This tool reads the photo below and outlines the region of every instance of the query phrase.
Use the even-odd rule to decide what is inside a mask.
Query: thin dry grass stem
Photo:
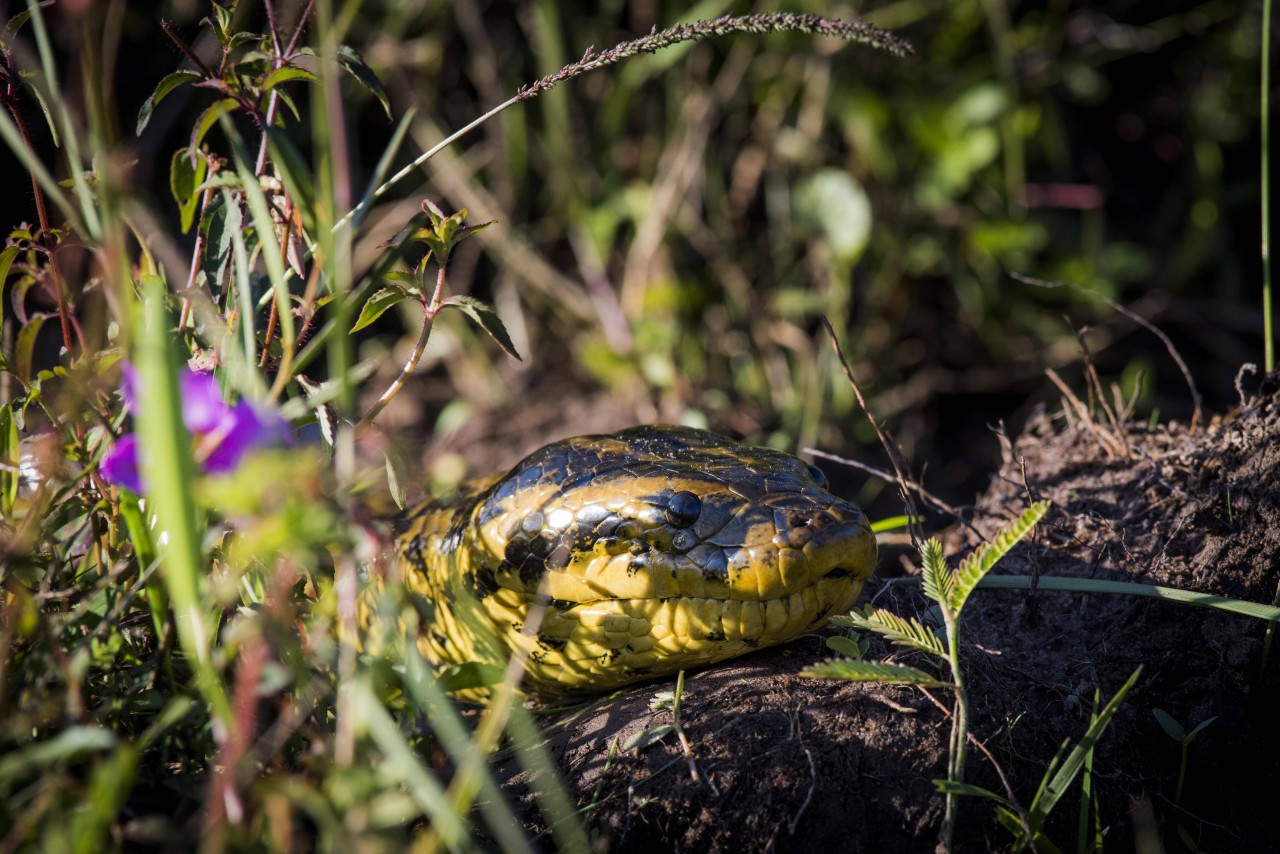
[[[679,43],[737,33],[758,34],[791,31],[828,36],[875,47],[900,58],[914,54],[914,49],[909,42],[881,29],[860,21],[843,21],[810,14],[780,13],[764,13],[741,16],[724,15],[720,18],[679,25],[660,31],[655,28],[646,36],[624,42],[602,52],[596,52],[592,46],[588,48],[581,59],[521,89],[516,95],[516,100],[526,100],[551,89],[560,83],[640,54],[650,54]]]
[[[1137,323],[1158,337],[1179,368],[1186,382],[1193,401],[1193,414],[1189,431],[1194,434],[1202,417],[1202,398],[1187,366],[1171,340],[1166,334],[1149,321],[1113,300],[1103,295],[1071,282],[1057,282],[1044,280],[1017,273],[1010,273],[1012,278],[1025,284],[1048,289],[1067,288],[1104,302],[1111,308]]]
[[[919,515],[904,473],[905,463],[896,444],[881,427],[874,413],[870,410],[858,385],[835,332],[829,320],[823,315],[822,323],[827,333],[847,379],[859,403],[881,442],[894,468],[895,478],[909,518],[908,529],[912,537],[913,546],[919,551],[924,540],[924,534]]]
[[[1097,439],[1110,459],[1127,455],[1124,447],[1111,432],[1094,420],[1089,409],[1052,368],[1046,368],[1045,373],[1063,395],[1069,406],[1064,406],[1064,413],[1074,411],[1077,418]]]
[[[1084,335],[1084,330],[1077,329],[1073,331],[1082,355],[1091,399],[1095,400],[1109,423],[1112,436],[1119,445],[1124,456],[1129,456],[1131,451],[1123,421],[1108,401],[1106,393],[1092,360]]]
[[[927,491],[917,480],[907,479],[905,484],[924,501],[956,519],[959,523],[981,537],[981,532],[966,519],[960,510]],[[806,453],[863,471],[890,483],[896,483],[897,479],[893,473],[866,464],[817,449],[807,447],[802,449]]]

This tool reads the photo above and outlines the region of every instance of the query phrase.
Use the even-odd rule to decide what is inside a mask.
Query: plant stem
[[[955,703],[949,747],[948,780],[953,783],[962,783],[966,756],[968,703],[958,651],[958,617],[945,601],[939,601],[947,634],[948,646],[948,661],[952,674]],[[946,805],[942,829],[941,848],[949,853],[952,849],[955,825],[959,799],[955,792],[949,791],[946,796]]]
[[[1270,61],[1271,0],[1263,0],[1261,95],[1261,225],[1262,233],[1261,246],[1263,270],[1263,308],[1265,367],[1268,373],[1276,368],[1274,344],[1270,246],[1269,149]]]
[[[361,418],[359,424],[370,423],[400,391],[409,377],[415,369],[424,351],[429,339],[435,316],[438,314],[445,281],[447,259],[441,258],[439,264],[436,287],[430,301],[423,304],[423,326],[413,352],[397,377],[379,399]]]

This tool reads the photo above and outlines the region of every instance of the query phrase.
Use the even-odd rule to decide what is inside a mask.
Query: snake
[[[524,660],[523,690],[544,697],[597,693],[721,661],[809,633],[852,606],[876,563],[877,547],[866,516],[857,506],[832,494],[821,470],[783,451],[743,444],[701,429],[650,424],[607,435],[586,435],[554,442],[532,453],[504,474],[469,481],[447,498],[428,498],[402,512],[393,523],[394,563],[425,616],[414,639],[420,652],[439,669],[476,664],[504,665],[515,654]]]

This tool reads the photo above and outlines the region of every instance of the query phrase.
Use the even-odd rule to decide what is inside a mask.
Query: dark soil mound
[[[1157,838],[1169,849],[1275,851],[1280,844],[1274,782],[1280,778],[1280,736],[1275,725],[1280,688],[1280,643],[1264,656],[1265,624],[1245,617],[1149,599],[1093,594],[979,591],[967,609],[962,633],[975,736],[984,742],[1020,804],[1028,805],[1049,761],[1065,739],[1078,740],[1088,727],[1095,690],[1105,703],[1140,664],[1144,671],[1095,752],[1093,779],[1108,845],[1120,851]],[[621,749],[633,732],[672,721],[670,711],[650,711],[650,701],[670,684],[642,686],[548,724],[549,745],[590,825],[608,850],[813,850],[819,845],[870,851],[928,851],[937,838],[943,803],[930,781],[945,776],[949,720],[940,706],[916,689],[812,681],[797,674],[826,655],[821,638],[806,638],[783,649],[689,676],[681,714],[700,782],[673,736],[638,750]],[[1280,580],[1280,379],[1273,375],[1249,392],[1238,410],[1193,433],[1183,426],[1113,430],[1082,420],[1057,427],[1041,413],[1005,451],[1005,465],[975,509],[972,527],[988,536],[1023,511],[1032,499],[1048,498],[1054,505],[1035,536],[997,566],[996,574],[1047,575],[1138,581],[1272,603]],[[963,801],[956,845],[962,851],[1008,848],[1010,840],[987,801]],[[1187,728],[1216,717],[1190,745],[1182,797],[1177,798],[1181,746],[1163,731],[1151,709],[1162,709]],[[1066,851],[1076,848],[1079,779],[1049,825],[1049,837]],[[876,603],[904,615],[920,615],[927,603],[917,590],[898,585],[882,592]],[[1006,791],[991,761],[974,752],[966,779],[996,792]],[[976,546],[979,534],[957,528],[949,553]],[[910,655],[875,644],[868,655],[922,664]],[[507,787],[527,804],[529,792],[514,775]],[[933,696],[949,708],[951,697],[940,691]]]

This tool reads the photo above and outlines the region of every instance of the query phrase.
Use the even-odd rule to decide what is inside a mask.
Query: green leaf
[[[207,108],[197,120],[190,138],[189,147],[190,152],[198,150],[204,137],[221,116],[239,108],[239,102],[232,98],[225,98],[216,102]]]
[[[841,635],[826,638],[825,646],[832,651],[854,660],[860,660],[864,653],[862,646],[855,640],[849,637]]]
[[[11,785],[21,782],[29,774],[42,769],[54,763],[73,761],[89,753],[110,749],[116,745],[118,739],[112,731],[94,726],[71,726],[54,737],[11,752],[0,759],[0,794],[7,794]]]
[[[437,676],[437,681],[443,691],[449,693],[478,688],[487,688],[499,684],[503,679],[505,674],[503,668],[496,665],[476,662],[466,662],[445,667]]]
[[[279,101],[287,107],[292,114],[296,122],[301,120],[299,109],[291,94],[286,90],[282,88],[278,88],[273,90]],[[282,125],[281,114],[278,113],[275,125]]]
[[[1184,744],[1190,744],[1201,731],[1218,719],[1217,716],[1213,716],[1198,724],[1187,734],[1184,740]]]
[[[392,115],[387,94],[377,77],[365,63],[357,51],[346,45],[338,45],[338,60],[344,69],[359,81],[370,93],[374,95],[382,106],[388,118],[392,119]]]
[[[19,247],[15,245],[11,245],[4,248],[0,253],[0,295],[3,295],[3,286],[8,276],[9,271],[13,262],[19,253]],[[0,322],[3,322],[4,316],[4,300],[0,296]]]
[[[14,14],[8,21],[0,32],[0,50],[8,50],[12,42],[12,39],[31,17],[32,11],[29,9]]]
[[[1028,810],[1028,823],[1034,834],[1042,828],[1049,814],[1064,795],[1083,766],[1088,755],[1092,751],[1111,722],[1119,706],[1142,672],[1142,666],[1139,666],[1113,698],[1104,707],[1080,741],[1071,752],[1051,780],[1041,786]]]
[[[993,539],[965,558],[954,573],[954,587],[948,598],[953,614],[958,617],[971,592],[989,571],[1022,539],[1029,533],[1049,509],[1049,502],[1041,501],[1033,504],[1017,520],[997,534]]]
[[[516,359],[521,360],[503,324],[492,308],[484,302],[469,296],[453,296],[441,301],[441,308],[454,307],[464,312],[483,328],[505,352]]]
[[[184,84],[200,78],[200,74],[193,71],[177,71],[164,76],[141,107],[137,120],[135,134],[140,136],[150,120],[156,106],[170,93]]]
[[[16,500],[20,483],[20,471],[21,457],[17,424],[12,411],[12,404],[0,407],[0,516],[12,519],[12,510]]]
[[[967,783],[936,778],[933,782],[939,794],[955,794],[973,797],[979,797],[989,799],[1016,812],[1017,808],[1015,804],[999,794],[987,789]]]
[[[234,4],[232,8],[227,8],[215,3],[210,3],[214,15],[204,18],[201,23],[208,23],[214,30],[215,36],[221,45],[225,46],[229,44],[231,22]]]
[[[226,270],[232,258],[232,236],[241,230],[243,216],[239,205],[228,191],[223,190],[209,205],[201,220],[200,229],[205,238],[200,267],[205,273],[208,287],[215,297],[219,295]]]
[[[69,817],[69,836],[74,841],[73,854],[90,854],[107,849],[108,833],[118,814],[132,790],[138,763],[138,752],[132,745],[122,744],[109,756],[97,763],[89,779],[89,785],[80,809],[72,811]]]
[[[398,270],[394,270],[384,273],[382,279],[396,283],[416,294],[418,290],[419,281],[413,274],[406,271]]]
[[[208,161],[202,151],[190,152],[183,148],[174,153],[171,165],[170,182],[171,193],[179,205],[182,233],[189,232],[194,222],[196,212],[203,194],[202,185],[208,172]]]
[[[1161,727],[1172,740],[1182,742],[1186,736],[1185,728],[1174,718],[1162,709],[1157,708],[1153,708],[1152,712]]]
[[[310,71],[294,66],[285,65],[274,70],[265,77],[261,84],[261,90],[266,93],[279,84],[293,80],[305,80],[312,83],[319,83],[319,78]]]
[[[37,102],[40,106],[46,122],[51,134],[52,141],[55,147],[61,147],[59,139],[59,132],[51,110],[40,87],[33,85],[29,85],[28,90],[35,98]]]
[[[905,685],[916,685],[924,687],[950,687],[950,683],[943,682],[921,670],[903,665],[841,659],[828,661],[803,670],[800,675],[812,678]]]
[[[354,717],[368,734],[383,755],[383,760],[377,764],[382,771],[402,782],[420,809],[430,818],[432,829],[438,833],[446,848],[453,850],[460,848],[466,834],[463,818],[451,805],[443,787],[433,772],[424,765],[380,700],[364,681],[348,684]]]
[[[350,331],[353,333],[370,325],[383,313],[400,302],[414,295],[409,289],[396,285],[376,291],[365,303],[355,324]]]
[[[946,564],[941,543],[935,538],[931,538],[922,546],[922,561],[923,565],[922,578],[923,590],[927,598],[939,603],[949,603],[954,595],[955,580]]]
[[[14,372],[24,384],[30,383],[32,376],[33,355],[36,338],[49,315],[44,313],[38,313],[31,316],[27,324],[19,331],[14,348]]]
[[[655,727],[644,729],[632,734],[622,745],[622,750],[637,750],[641,751],[664,738],[675,730],[674,725],[664,724]]]
[[[897,645],[921,650],[943,658],[947,657],[944,646],[934,631],[913,618],[905,619],[890,611],[868,607],[864,613],[853,612],[846,617],[842,617],[831,620],[834,625],[851,627],[874,632],[884,637]]]
[[[390,454],[384,454],[387,483],[389,492],[398,509],[403,510],[407,496],[405,488],[401,485],[398,476],[395,465]]]
[[[831,168],[821,170],[799,184],[794,192],[795,208],[799,217],[822,231],[835,257],[847,265],[855,262],[863,253],[871,233],[872,209],[866,192],[853,176],[843,170]]]
[[[872,533],[880,533],[909,527],[912,518],[908,515],[900,515],[877,520],[871,524],[870,529]]]

